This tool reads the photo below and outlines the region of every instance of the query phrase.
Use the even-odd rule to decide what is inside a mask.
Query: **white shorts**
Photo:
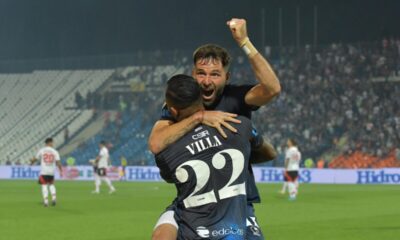
[[[168,224],[173,225],[177,230],[178,228],[178,226],[174,218],[174,211],[170,210],[164,212],[160,217],[157,222],[154,228],[155,229],[159,226],[163,224]]]

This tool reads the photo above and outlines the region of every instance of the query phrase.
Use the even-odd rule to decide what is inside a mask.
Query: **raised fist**
[[[231,20],[227,21],[227,25],[231,31],[233,37],[238,44],[240,46],[241,46],[245,43],[248,36],[247,33],[246,20],[244,19],[232,18]]]

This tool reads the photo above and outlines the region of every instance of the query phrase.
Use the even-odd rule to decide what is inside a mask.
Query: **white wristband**
[[[256,49],[249,39],[250,38],[246,38],[241,44],[241,47],[242,49],[249,58],[250,58],[254,56],[258,53],[257,49]]]

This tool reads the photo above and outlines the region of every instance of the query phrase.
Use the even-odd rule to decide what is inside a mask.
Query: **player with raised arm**
[[[107,176],[107,169],[110,165],[109,152],[106,146],[106,142],[102,140],[99,144],[99,146],[100,150],[98,156],[96,157],[95,164],[93,165],[97,166],[97,174],[98,176],[95,175],[95,190],[96,191],[92,192],[97,194],[100,193],[101,180],[105,181],[109,188],[109,193],[111,194],[116,191],[115,187],[112,185],[111,181]]]
[[[230,56],[226,50],[216,45],[210,44],[199,47],[194,53],[193,58],[193,68],[192,75],[202,87],[203,93],[202,95],[206,111],[197,112],[176,123],[171,117],[167,109],[163,109],[161,120],[157,121],[152,130],[149,140],[149,148],[155,155],[177,140],[200,123],[216,128],[224,138],[228,137],[222,127],[234,132],[237,130],[230,124],[238,122],[236,116],[241,115],[251,118],[251,112],[268,103],[276,96],[280,93],[280,83],[271,67],[264,57],[256,50],[248,38],[245,19],[234,19],[227,22],[233,37],[238,44],[244,51],[248,57],[250,64],[259,83],[255,85],[239,85],[228,84],[229,75]],[[257,190],[252,172],[250,164],[248,168],[250,175],[247,187],[247,194],[249,206],[248,217],[249,224],[248,229],[254,236],[247,235],[249,239],[263,239],[262,234],[255,220],[254,209],[252,203],[261,201]],[[251,162],[259,162],[275,158],[276,152],[272,145],[265,142],[257,149],[253,149],[252,153]],[[155,230],[153,236],[162,236],[162,238],[153,237],[153,239],[173,239],[167,236],[174,236],[174,227],[171,219],[164,219],[166,224],[161,224]]]
[[[247,213],[246,182],[246,168],[250,154],[250,140],[252,136],[252,129],[250,120],[240,115],[241,124],[234,125],[237,130],[237,133],[227,132],[227,138],[222,138],[215,128],[200,124],[155,156],[162,177],[169,183],[174,183],[177,189],[177,196],[174,202],[170,207],[173,211],[166,212],[176,220],[177,234],[177,239],[246,239],[246,219]],[[184,75],[176,75],[169,80],[166,92],[166,103],[172,115],[178,122],[198,111],[204,111],[201,94],[201,89],[197,82],[192,77]]]
[[[46,208],[49,204],[48,196],[50,191],[51,196],[52,200],[52,206],[56,206],[56,188],[54,184],[54,180],[55,168],[57,164],[61,178],[63,175],[62,170],[62,166],[60,160],[60,156],[57,150],[53,146],[54,143],[52,138],[47,138],[45,141],[45,147],[41,148],[36,155],[36,156],[31,159],[30,162],[31,165],[35,163],[36,161],[40,161],[41,168],[40,172],[39,181],[38,181],[42,188],[43,203]]]
[[[285,179],[285,182],[287,182],[287,186],[289,191],[289,200],[295,200],[297,196],[298,190],[298,175],[300,162],[301,158],[301,154],[297,146],[297,143],[294,139],[290,138],[287,141],[287,147],[288,147],[285,154],[285,171],[284,175]]]

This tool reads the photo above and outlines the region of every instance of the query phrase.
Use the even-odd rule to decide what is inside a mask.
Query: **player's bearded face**
[[[222,65],[221,61],[217,59],[208,58],[204,59],[199,59],[196,63],[193,70],[193,77],[195,78],[202,88],[203,94],[203,99],[204,105],[208,106],[213,104],[217,98],[221,95],[228,79],[228,75],[226,71]]]

